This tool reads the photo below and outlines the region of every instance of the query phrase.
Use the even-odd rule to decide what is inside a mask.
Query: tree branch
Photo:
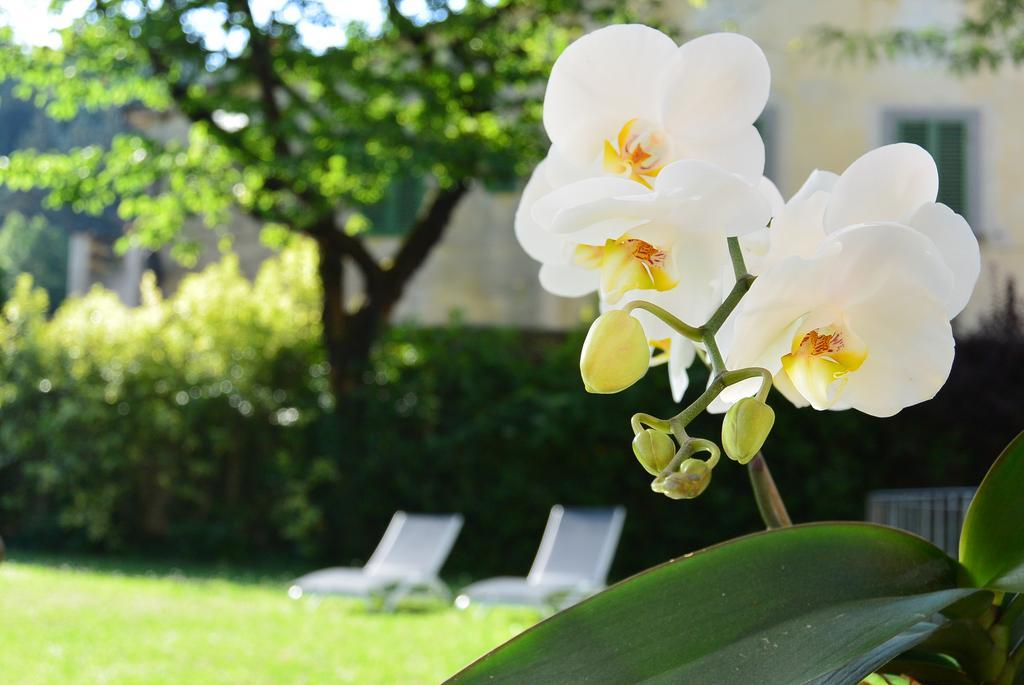
[[[358,239],[348,235],[338,228],[334,219],[334,208],[324,203],[323,199],[308,189],[298,191],[290,179],[274,173],[258,154],[247,146],[243,138],[237,133],[225,131],[216,125],[213,119],[213,110],[198,103],[188,95],[188,83],[169,79],[170,70],[157,50],[150,46],[147,51],[153,70],[167,81],[172,97],[185,115],[194,122],[206,123],[218,139],[252,162],[266,167],[265,187],[271,191],[287,189],[300,199],[313,211],[317,218],[306,227],[294,226],[294,220],[277,210],[267,211],[249,207],[249,212],[259,219],[281,221],[315,238],[330,241],[344,256],[352,257],[369,287],[378,280],[382,272],[378,262]],[[276,116],[281,114],[275,107]]]
[[[303,232],[315,239],[329,244],[343,256],[349,257],[354,261],[366,283],[367,290],[377,284],[384,273],[376,258],[368,252],[361,241],[336,228],[333,220],[317,224]]]
[[[384,273],[385,296],[392,301],[398,300],[408,280],[423,263],[432,249],[440,240],[458,203],[467,192],[469,186],[465,180],[460,180],[451,187],[440,191],[433,200],[427,211],[421,215],[401,246],[393,261],[393,266]]]
[[[238,0],[235,4],[240,8],[246,18],[245,23],[249,32],[250,61],[260,87],[260,96],[267,132],[272,141],[276,155],[280,157],[288,157],[290,153],[286,140],[280,133],[279,127],[282,119],[281,112],[276,99],[276,90],[281,82],[274,70],[270,46],[256,24],[248,0]]]

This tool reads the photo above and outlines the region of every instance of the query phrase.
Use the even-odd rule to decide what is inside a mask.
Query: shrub
[[[665,415],[671,410],[667,381],[661,369],[624,394],[609,396],[586,395],[576,373],[583,331],[557,335],[451,325],[439,328],[393,327],[374,351],[371,369],[349,412],[337,416],[326,382],[313,251],[300,242],[267,262],[252,284],[242,276],[232,256],[190,278],[167,300],[146,280],[142,307],[127,308],[101,288],[67,302],[48,320],[46,295],[22,276],[0,319],[0,533],[16,546],[91,548],[180,556],[304,555],[312,562],[348,563],[368,556],[393,510],[462,511],[467,523],[447,571],[474,575],[526,572],[551,504],[625,504],[629,512],[615,571],[621,575],[758,527],[743,468],[723,462],[706,494],[691,502],[674,502],[649,492],[649,478],[631,454],[628,418],[637,409]],[[953,376],[937,398],[884,421],[854,413],[797,411],[776,396],[777,422],[765,450],[795,519],[860,518],[867,489],[977,483],[994,453],[1019,429],[1019,390],[1024,380],[1024,337],[1012,299],[978,336],[962,341]],[[705,416],[692,432],[717,437],[718,422]],[[691,392],[705,384],[697,372]]]
[[[314,264],[311,248],[303,245],[267,263],[254,283],[246,281],[233,256],[186,280],[172,298],[162,299],[150,275],[143,283],[143,305],[128,309],[113,294],[100,288],[64,304],[50,321],[45,321],[46,297],[22,276],[0,322],[0,368],[0,455],[3,519],[15,536],[29,541],[96,544],[108,547],[162,546],[177,541],[202,549],[240,550],[272,540],[270,520],[287,520],[290,533],[301,538],[302,518],[283,513],[301,497],[303,484],[325,473],[306,444],[309,425],[321,419],[320,403],[326,403],[324,365],[319,351]]]

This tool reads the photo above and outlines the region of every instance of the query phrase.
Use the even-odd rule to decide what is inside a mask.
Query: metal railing
[[[873,491],[867,495],[866,516],[868,521],[902,529],[925,538],[955,558],[958,553],[960,533],[968,507],[976,491],[975,487],[950,487],[946,488],[934,488]]]

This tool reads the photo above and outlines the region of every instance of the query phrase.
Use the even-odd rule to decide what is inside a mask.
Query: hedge
[[[326,380],[326,365],[319,341],[319,295],[311,246],[299,243],[266,263],[253,283],[243,277],[233,256],[187,279],[175,294],[164,300],[150,278],[143,284],[143,306],[128,309],[102,288],[65,303],[48,319],[45,293],[23,275],[0,318],[0,533],[13,548],[98,551],[196,558],[302,557],[311,565],[365,560],[394,509],[463,512],[467,523],[446,570],[449,574],[477,576],[526,572],[551,504],[625,504],[627,521],[613,573],[622,575],[759,526],[743,469],[728,461],[718,468],[710,489],[696,501],[674,502],[649,492],[649,478],[631,454],[628,418],[634,410],[666,415],[671,411],[667,379],[660,368],[621,396],[586,395],[578,378],[578,353],[584,330],[562,335],[467,327],[456,322],[438,329],[396,325],[378,344],[354,414],[338,416]],[[795,520],[862,517],[865,492],[877,488],[977,484],[992,456],[1021,426],[1021,390],[1024,384],[1024,337],[1012,297],[981,332],[961,341],[951,380],[936,399],[883,421],[850,412],[797,411],[776,395],[777,423],[765,451]],[[704,417],[694,433],[717,436],[717,421]],[[691,388],[704,385],[699,373]]]

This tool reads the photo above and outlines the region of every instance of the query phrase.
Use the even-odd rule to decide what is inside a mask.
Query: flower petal
[[[556,188],[589,178],[593,175],[591,166],[587,164],[580,164],[567,157],[565,153],[556,145],[551,145],[545,160],[546,175],[548,184],[551,188]]]
[[[832,190],[832,198],[825,217],[826,232],[832,232],[854,224],[884,221],[905,222],[921,205],[935,201],[938,189],[938,175],[936,165],[930,154],[919,146],[907,143],[897,143],[872,150],[858,159],[840,176]]]
[[[580,297],[591,293],[597,290],[599,282],[599,272],[569,265],[543,264],[540,270],[539,277],[542,287],[553,294],[564,297]]]
[[[676,159],[691,159],[707,161],[733,173],[743,176],[748,182],[755,183],[763,176],[765,157],[764,144],[758,131],[753,125],[747,125],[713,135],[695,136],[674,136],[673,141],[673,154]]]
[[[773,379],[773,386],[781,394],[792,404],[798,408],[810,406],[810,403],[801,395],[785,372],[776,373]],[[835,409],[840,405],[838,401],[832,408]]]
[[[954,342],[951,328],[942,302],[926,290],[907,280],[895,280],[873,297],[845,311],[849,327],[866,343],[868,350],[867,358],[857,371],[850,373],[842,399],[860,411],[878,417],[891,416],[904,408],[932,398],[943,385],[951,369],[954,353]]]
[[[564,239],[544,229],[533,217],[533,206],[542,197],[550,193],[552,189],[547,180],[547,160],[537,166],[525,187],[515,214],[514,223],[515,234],[521,245],[528,255],[537,261],[549,262],[565,253]]]
[[[822,286],[838,260],[839,250],[834,250],[810,260],[793,257],[786,259],[755,280],[734,314],[735,321],[726,361],[729,369],[760,366],[775,374],[781,369],[781,358],[790,351],[794,335],[807,317],[828,305],[826,290]]]
[[[611,26],[587,34],[569,45],[556,61],[552,69],[545,94],[543,114],[544,124],[550,139],[575,161],[586,164],[598,157],[605,140],[612,139],[625,123],[633,118],[660,119],[659,81],[661,68],[678,50],[674,40],[657,30],[643,25],[628,24]]]
[[[828,194],[824,192],[817,192],[802,200],[792,200],[778,213],[773,217],[771,225],[767,232],[769,243],[766,253],[761,258],[755,258],[748,266],[754,274],[762,273],[784,259],[794,255],[806,258],[810,258],[814,256],[825,239],[825,234],[822,227],[822,220],[828,201]]]
[[[598,245],[603,244],[606,239],[619,237],[631,228],[646,222],[649,214],[649,206],[643,202],[627,203],[618,202],[617,198],[638,195],[650,197],[650,191],[641,184],[627,179],[615,177],[598,177],[584,180],[561,187],[545,195],[534,203],[531,217],[543,228],[555,234],[565,234],[566,240]]]
[[[807,200],[814,194],[820,191],[831,193],[840,176],[832,172],[815,169],[811,173],[802,186],[790,200],[792,202],[801,202]]]
[[[763,176],[756,185],[757,189],[768,202],[772,216],[776,215],[785,205],[785,201],[781,193],[773,181],[768,178]]]
[[[685,232],[708,238],[744,235],[764,228],[771,217],[771,209],[768,201],[757,188],[742,177],[704,161],[686,160],[670,164],[663,169],[655,183],[655,192],[672,206],[671,219]]]
[[[828,236],[821,249],[829,249],[836,244],[840,246],[841,258],[836,261],[820,286],[834,306],[843,307],[875,297],[876,292],[898,279],[908,280],[929,292],[941,302],[948,301],[953,291],[953,275],[935,244],[921,233],[901,224],[884,224],[880,223],[851,226]]]
[[[710,135],[720,137],[724,133],[752,124],[767,104],[770,87],[770,69],[763,51],[749,38],[735,33],[714,33],[694,39],[681,46],[666,66],[663,73],[663,122],[672,135],[688,138]]]
[[[696,350],[693,342],[676,333],[671,339],[669,354],[668,371],[671,391],[673,398],[676,402],[681,402],[689,384],[688,369],[692,364],[696,356]]]
[[[953,290],[947,302],[947,312],[951,318],[963,310],[970,298],[980,273],[980,252],[978,242],[971,228],[965,219],[947,206],[940,203],[930,203],[924,205],[907,221],[908,225],[930,238],[937,246],[954,278]]]

